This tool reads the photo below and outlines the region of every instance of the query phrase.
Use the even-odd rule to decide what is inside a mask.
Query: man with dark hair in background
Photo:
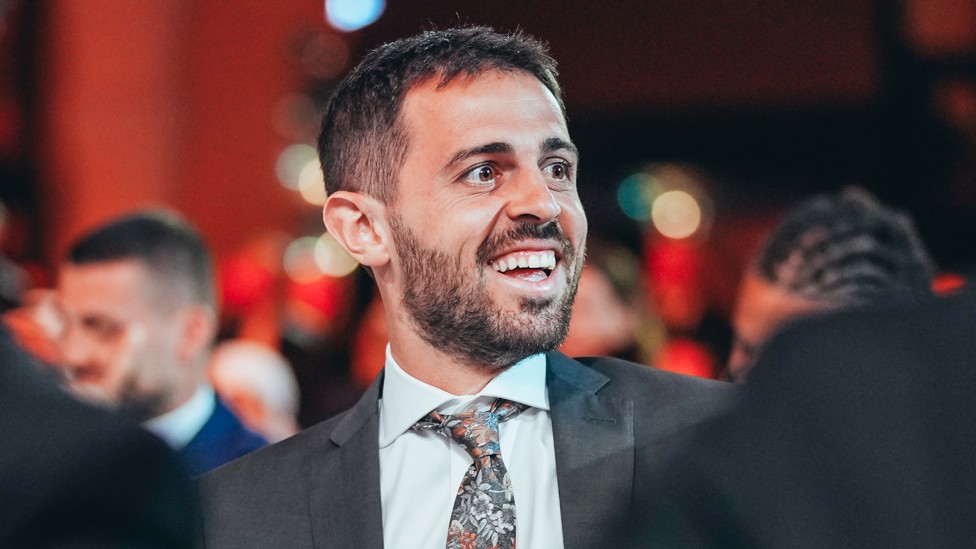
[[[375,48],[339,86],[327,108],[318,145],[329,194],[323,217],[331,235],[375,277],[390,331],[384,369],[361,400],[349,411],[203,477],[207,547],[475,547],[588,548],[605,546],[629,518],[634,491],[654,490],[636,470],[648,453],[666,446],[670,435],[702,420],[730,395],[728,384],[676,375],[607,357],[576,361],[554,350],[565,337],[584,258],[587,223],[577,190],[578,152],[569,135],[554,63],[541,43],[521,33],[500,34],[481,26],[428,32]]]
[[[193,474],[199,474],[267,444],[262,438],[245,428],[215,395],[206,377],[207,358],[215,336],[216,314],[214,279],[210,254],[200,234],[184,220],[169,212],[153,211],[130,214],[94,229],[72,245],[60,269],[56,297],[63,324],[57,338],[59,355],[55,361],[71,391],[89,401],[103,405],[140,423],[180,452]]]
[[[863,190],[852,188],[833,196],[820,195],[812,197],[791,210],[769,236],[743,280],[732,321],[735,337],[727,371],[734,381],[744,381],[763,343],[787,322],[806,315],[896,299],[930,297],[935,268],[910,218],[881,204]]]

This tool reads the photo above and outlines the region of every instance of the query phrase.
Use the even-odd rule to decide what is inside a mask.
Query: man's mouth
[[[540,281],[546,279],[555,268],[557,262],[556,253],[552,250],[543,250],[541,251],[519,251],[506,254],[490,261],[490,266],[497,272],[528,281]]]

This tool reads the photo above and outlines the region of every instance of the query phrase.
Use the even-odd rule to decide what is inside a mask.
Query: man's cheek
[[[113,343],[111,351],[106,361],[106,370],[100,383],[102,390],[106,393],[106,397],[114,401],[119,401],[121,388],[137,375],[139,353],[146,345],[148,333],[144,326],[136,324],[126,328]]]

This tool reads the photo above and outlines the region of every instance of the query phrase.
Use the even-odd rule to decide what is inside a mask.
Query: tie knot
[[[467,412],[451,415],[441,414],[435,411],[428,414],[412,427],[416,430],[432,430],[452,439],[460,445],[475,459],[500,453],[499,438],[499,424],[518,415],[525,409],[525,405],[498,398],[487,412]]]

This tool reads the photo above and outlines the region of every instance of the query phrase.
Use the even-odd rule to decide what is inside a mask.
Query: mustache
[[[557,221],[551,221],[541,225],[527,221],[519,221],[515,226],[503,233],[489,236],[478,248],[478,261],[485,265],[493,255],[495,250],[529,239],[555,241],[561,249],[562,258],[571,262],[575,256],[575,251],[571,243],[562,230]]]

